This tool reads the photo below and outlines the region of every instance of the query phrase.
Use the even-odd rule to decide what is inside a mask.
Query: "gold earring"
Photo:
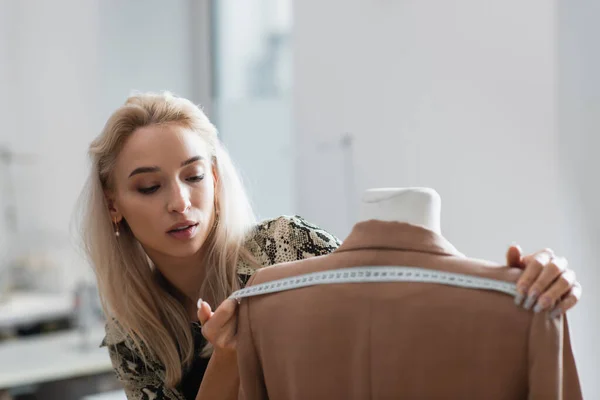
[[[119,227],[117,219],[115,218],[114,222],[115,228],[115,232],[114,232],[116,237],[119,237],[120,235]]]

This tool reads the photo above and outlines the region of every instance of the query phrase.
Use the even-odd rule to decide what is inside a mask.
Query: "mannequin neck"
[[[360,221],[374,220],[403,222],[424,227],[441,235],[440,219],[441,209],[441,199],[439,195],[435,190],[428,188],[382,188],[378,189],[370,189],[366,191],[363,197],[360,209]]]

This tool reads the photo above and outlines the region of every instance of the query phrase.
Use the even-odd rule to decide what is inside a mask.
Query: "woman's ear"
[[[106,201],[107,206],[112,220],[116,222],[120,222],[123,218],[122,215],[118,209],[115,198],[114,193],[113,193],[109,191],[105,191],[104,193]]]

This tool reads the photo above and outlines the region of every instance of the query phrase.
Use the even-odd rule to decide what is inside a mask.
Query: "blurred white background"
[[[600,398],[600,347],[596,338],[600,330],[598,250],[600,235],[600,188],[598,183],[600,136],[600,23],[600,3],[594,0],[549,1],[413,0],[392,1],[322,0],[169,0],[0,0],[0,216],[0,263],[4,271],[21,262],[42,275],[46,265],[53,280],[37,286],[58,292],[70,292],[80,280],[92,280],[91,272],[75,252],[70,224],[75,203],[87,172],[86,146],[99,133],[106,118],[134,90],[169,90],[204,105],[246,179],[257,211],[264,218],[284,214],[299,214],[344,238],[353,224],[362,190],[373,187],[429,186],[441,193],[443,204],[442,228],[445,236],[466,254],[503,262],[505,249],[515,240],[530,252],[547,246],[568,257],[585,289],[582,301],[570,314],[573,344],[586,399]],[[2,157],[3,149],[14,155]]]

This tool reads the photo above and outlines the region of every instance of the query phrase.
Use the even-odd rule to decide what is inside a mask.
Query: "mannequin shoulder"
[[[327,231],[297,215],[293,216],[285,215],[263,221],[256,226],[248,242],[248,248],[263,266],[273,265],[279,263],[298,260],[331,253],[339,247],[341,242],[337,237]]]

